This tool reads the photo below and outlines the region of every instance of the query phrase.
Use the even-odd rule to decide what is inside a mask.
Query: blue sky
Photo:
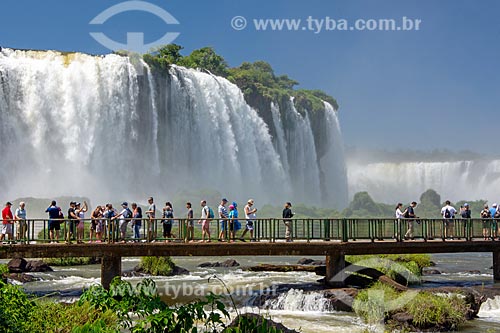
[[[4,47],[77,51],[101,54],[109,52],[88,34],[100,30],[113,39],[124,42],[127,30],[145,32],[146,42],[154,41],[169,31],[181,33],[175,42],[184,46],[186,52],[205,46],[212,46],[234,67],[245,61],[265,60],[270,63],[278,74],[286,74],[300,82],[302,88],[322,89],[336,98],[340,105],[341,123],[347,147],[424,150],[440,149],[469,150],[484,153],[495,152],[500,134],[499,102],[500,74],[500,24],[497,17],[500,12],[500,1],[492,0],[361,0],[339,1],[313,0],[195,1],[189,0],[149,1],[164,8],[179,21],[179,25],[167,25],[160,19],[145,12],[126,12],[111,18],[100,28],[87,24],[103,10],[122,1],[108,0],[1,0],[0,45]],[[252,18],[304,19],[309,16],[320,19],[327,17],[346,20],[390,18],[398,20],[404,16],[422,21],[419,31],[323,31],[317,34],[310,31],[256,31],[252,26]],[[246,29],[238,31],[231,28],[230,21],[236,15],[244,16],[250,22]]]

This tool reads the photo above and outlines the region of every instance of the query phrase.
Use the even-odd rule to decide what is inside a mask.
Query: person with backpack
[[[464,205],[460,208],[460,212],[462,219],[462,226],[463,234],[467,239],[467,225],[469,222],[472,216],[471,215],[471,211],[468,203],[464,203]]]
[[[487,204],[485,204],[483,209],[480,213],[480,217],[482,218],[482,222],[483,234],[484,240],[486,240],[490,237],[489,233],[490,229],[490,224],[492,216],[491,217],[491,212]]]
[[[163,218],[162,222],[163,228],[163,236],[166,240],[166,242],[170,242],[173,237],[171,232],[174,220],[173,219],[174,217],[172,205],[170,202],[166,202],[164,207],[163,210]]]
[[[447,200],[444,207],[442,207],[441,212],[441,214],[443,218],[443,238],[449,239],[453,240],[454,236],[453,237],[454,229],[454,220],[455,216],[457,213],[456,209],[452,206],[451,205],[451,201]]]
[[[490,209],[491,217],[493,218],[491,228],[491,239],[493,240],[498,237],[498,223],[500,219],[500,209],[496,203],[494,203]]]
[[[415,214],[414,209],[417,205],[417,202],[413,201],[405,210],[403,213],[403,215],[407,222],[407,231],[404,236],[404,239],[407,240],[409,239],[412,240],[414,239],[414,219],[417,218]]]
[[[128,203],[123,201],[122,206],[122,210],[119,214],[111,219],[115,219],[120,218],[118,228],[119,226],[120,234],[120,239],[122,243],[125,243],[128,224],[133,214],[129,207],[128,209]]]
[[[214,218],[214,214],[212,209],[211,208],[207,206],[206,200],[202,200],[200,204],[202,208],[201,213],[201,219],[197,223],[202,225],[202,238],[201,242],[211,242],[210,225],[210,220]]]

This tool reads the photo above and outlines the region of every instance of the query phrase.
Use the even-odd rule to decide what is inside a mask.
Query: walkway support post
[[[102,257],[101,264],[101,285],[107,290],[109,290],[111,282],[115,276],[121,276],[121,256],[111,255],[107,255]]]
[[[495,250],[497,251],[493,251],[493,276],[495,281],[500,281],[500,250]]]
[[[345,286],[345,255],[339,251],[335,251],[326,255],[326,272],[325,281],[327,285],[336,288],[340,288]]]

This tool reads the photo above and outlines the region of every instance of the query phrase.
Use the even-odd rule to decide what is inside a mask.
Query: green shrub
[[[84,265],[95,264],[96,262],[96,258],[90,257],[67,257],[65,258],[44,258],[43,260],[47,265],[52,266],[73,266]]]
[[[409,303],[406,307],[407,312],[413,316],[413,321],[414,325],[420,328],[425,328],[437,325],[446,327],[455,330],[461,323],[465,322],[465,315],[467,312],[467,306],[463,298],[457,295],[440,296],[427,292],[420,292],[416,298]]]
[[[356,297],[353,303],[353,308],[356,313],[367,322],[372,323],[387,321],[392,313],[401,312],[406,312],[413,317],[413,325],[418,328],[425,329],[436,327],[440,328],[444,327],[449,330],[455,329],[466,320],[466,315],[468,308],[464,299],[457,295],[442,296],[433,294],[428,292],[421,292],[414,290],[403,292],[398,292],[391,287],[380,283],[375,283],[371,288],[361,291]]]
[[[163,276],[168,276],[172,274],[173,269],[175,265],[170,257],[159,257],[151,256],[149,257],[142,257],[141,259],[140,266],[143,271],[148,274],[156,276],[160,275]]]
[[[6,264],[0,264],[0,276],[3,276],[1,275],[9,273],[8,265]]]

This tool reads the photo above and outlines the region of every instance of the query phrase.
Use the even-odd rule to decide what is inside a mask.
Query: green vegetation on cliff
[[[224,58],[216,53],[212,47],[206,47],[195,50],[186,56],[181,55],[182,46],[175,44],[171,44],[159,48],[151,54],[144,55],[144,59],[154,70],[167,70],[170,65],[174,64],[190,68],[194,68],[207,71],[215,75],[221,76],[236,84],[242,91],[248,104],[262,111],[262,107],[269,108],[271,102],[278,104],[286,103],[290,97],[294,97],[296,106],[299,112],[303,113],[308,110],[314,113],[318,111],[324,111],[323,100],[331,104],[337,110],[339,105],[334,98],[319,90],[293,89],[300,83],[284,75],[276,75],[270,64],[264,61],[246,62],[237,67],[230,68]]]

